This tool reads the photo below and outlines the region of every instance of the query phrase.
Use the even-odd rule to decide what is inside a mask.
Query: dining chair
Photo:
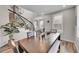
[[[14,53],[18,53],[19,51],[18,50],[18,46],[15,42],[13,38],[12,40],[9,40],[8,44],[11,48],[12,46],[12,49]]]

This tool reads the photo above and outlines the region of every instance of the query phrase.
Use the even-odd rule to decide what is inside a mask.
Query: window
[[[40,25],[39,23],[40,29],[43,29],[43,22],[44,24],[43,20],[40,20]]]
[[[37,29],[38,25],[38,23],[39,22],[35,21],[34,22],[35,29]]]

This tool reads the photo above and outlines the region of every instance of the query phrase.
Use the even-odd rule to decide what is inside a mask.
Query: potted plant
[[[8,23],[4,25],[0,26],[0,29],[4,29],[2,30],[6,33],[5,34],[4,36],[9,35],[10,40],[8,41],[10,42],[15,39],[13,39],[13,34],[15,33],[19,33],[20,32],[18,28],[19,27],[23,27],[25,25],[23,23],[15,22],[11,22],[9,23]]]

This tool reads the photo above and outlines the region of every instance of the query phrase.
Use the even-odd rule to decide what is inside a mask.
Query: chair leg
[[[19,44],[18,49],[20,53],[23,53],[24,51],[20,46]]]
[[[13,49],[14,53],[18,53],[17,48],[15,48]]]

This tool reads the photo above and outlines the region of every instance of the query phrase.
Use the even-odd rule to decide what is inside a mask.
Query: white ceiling
[[[21,5],[21,7],[22,7],[33,12],[37,14],[44,14],[51,13],[52,11],[52,13],[57,11],[60,10],[64,9],[65,8],[69,8],[73,6],[74,5],[65,5],[67,6],[59,5]]]

